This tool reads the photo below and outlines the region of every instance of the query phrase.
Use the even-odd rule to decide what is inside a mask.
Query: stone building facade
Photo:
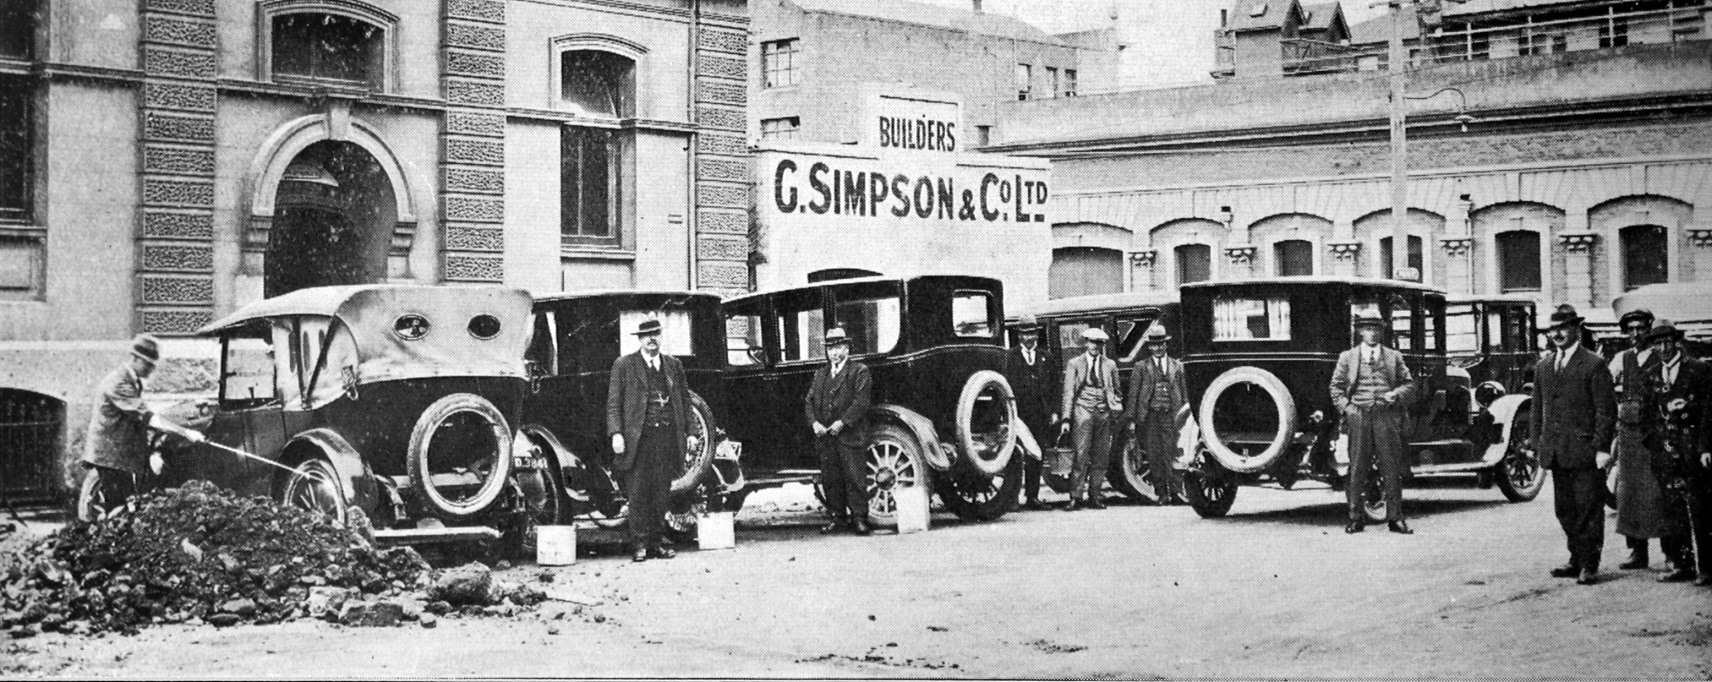
[[[1454,18],[1473,35],[1448,35],[1447,45],[1418,47],[1408,74],[1408,214],[1401,226],[1407,262],[1391,267],[1387,73],[1363,55],[1348,54],[1345,68],[1298,76],[1234,77],[1207,85],[1008,105],[995,135],[994,149],[1054,159],[1054,296],[1117,290],[1170,290],[1187,281],[1283,274],[1390,276],[1412,267],[1425,282],[1459,294],[1528,293],[1543,305],[1566,301],[1606,318],[1614,296],[1652,282],[1705,282],[1712,289],[1712,121],[1705,106],[1712,98],[1712,44],[1703,27],[1708,8],[1697,1],[1638,8],[1634,3],[1606,3],[1591,18],[1550,16],[1560,2],[1507,2],[1501,16],[1463,13]],[[1609,39],[1621,24],[1626,40]],[[1579,13],[1598,3],[1573,3]],[[1547,49],[1516,49],[1521,42]]]
[[[691,288],[746,291],[748,4],[742,0],[0,0],[0,448],[40,479],[70,474],[43,462],[40,450],[78,452],[94,381],[122,357],[134,332],[162,335],[167,359],[152,383],[156,392],[194,394],[210,387],[215,370],[210,344],[190,336],[198,327],[251,301],[307,286],[348,283],[503,284],[541,292],[596,288]],[[35,430],[26,448],[8,425],[28,420]]]

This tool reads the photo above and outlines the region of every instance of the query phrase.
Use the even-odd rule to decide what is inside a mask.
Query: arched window
[[[1622,253],[1625,291],[1649,284],[1667,282],[1669,255],[1668,232],[1664,227],[1655,225],[1639,225],[1620,229],[1620,240]]]
[[[1211,279],[1211,246],[1204,244],[1186,244],[1175,247],[1174,254],[1176,262],[1177,277],[1179,285],[1208,280]]]
[[[1084,295],[1122,292],[1124,288],[1124,255],[1116,249],[1087,247],[1061,247],[1053,250],[1053,260],[1049,270],[1049,298],[1059,298]]]
[[[563,107],[590,117],[626,118],[635,116],[635,60],[608,51],[576,49],[560,53],[561,66],[560,100]]]
[[[1313,244],[1306,240],[1283,240],[1275,243],[1273,248],[1276,273],[1281,276],[1308,276],[1314,274],[1313,261]]]
[[[378,90],[384,89],[386,64],[385,28],[360,19],[339,14],[312,12],[294,12],[274,15],[271,19],[271,67],[273,80],[302,79],[339,82]]]
[[[1421,237],[1410,235],[1407,239],[1406,267],[1411,268],[1424,281],[1423,241]],[[1393,253],[1392,246],[1393,242],[1391,237],[1383,237],[1380,241],[1380,249],[1379,254],[1380,272],[1383,277],[1395,279],[1397,275],[1396,270],[1393,266]]]
[[[1533,231],[1519,230],[1499,233],[1496,237],[1497,263],[1501,292],[1532,292],[1541,290],[1540,234]]]

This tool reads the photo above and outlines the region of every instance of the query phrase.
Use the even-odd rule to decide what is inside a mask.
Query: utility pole
[[[1396,271],[1407,265],[1406,233],[1403,226],[1407,216],[1407,146],[1405,124],[1406,114],[1405,73],[1407,58],[1404,42],[1405,22],[1408,18],[1403,10],[1406,0],[1389,0],[1391,27],[1388,62],[1389,90],[1389,119],[1391,150],[1391,185],[1390,256],[1391,272],[1381,273],[1384,278],[1394,278]]]

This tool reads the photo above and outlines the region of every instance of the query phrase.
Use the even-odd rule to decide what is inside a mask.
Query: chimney
[[[972,8],[975,13],[983,13],[983,4],[982,0],[972,0]]]

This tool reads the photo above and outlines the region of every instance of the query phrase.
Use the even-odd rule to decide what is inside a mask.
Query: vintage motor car
[[[513,465],[512,428],[529,386],[522,355],[529,335],[529,295],[509,288],[368,285],[309,288],[253,303],[197,332],[220,340],[218,395],[205,434],[210,442],[173,451],[164,474],[168,485],[199,478],[249,494],[266,495],[343,520],[349,509],[360,508],[377,529],[497,526],[509,529],[526,507],[515,475],[528,467]],[[238,456],[211,444],[242,450],[264,461]]]
[[[1117,363],[1121,380],[1126,389],[1136,362],[1150,356],[1142,340],[1148,328],[1157,322],[1174,334],[1167,344],[1168,352],[1174,357],[1181,357],[1181,337],[1177,335],[1179,299],[1176,293],[1129,292],[1060,298],[1014,310],[1014,314],[1007,322],[1008,334],[1012,348],[1018,343],[1016,324],[1022,315],[1033,315],[1042,327],[1040,348],[1056,361],[1050,366],[1054,371],[1050,379],[1054,396],[1062,382],[1062,369],[1069,360],[1085,351],[1079,337],[1084,330],[1095,327],[1104,330],[1112,340],[1106,353]],[[1158,503],[1147,455],[1126,431],[1118,431],[1114,438],[1107,480],[1116,490],[1132,500]],[[1195,426],[1187,406],[1178,416],[1179,427],[1190,432],[1187,442],[1194,443]],[[1058,493],[1068,492],[1068,479],[1047,475],[1042,479]],[[1187,462],[1184,452],[1175,452],[1172,459]],[[1052,441],[1054,434],[1038,434],[1043,440]],[[1041,442],[1043,448],[1052,449],[1052,444]]]
[[[1017,447],[1038,447],[1017,418],[1010,386],[1001,373],[1006,353],[1002,340],[1003,294],[1001,282],[985,277],[931,275],[908,278],[867,278],[833,281],[741,296],[724,302],[729,350],[726,391],[731,414],[743,416],[728,426],[732,436],[743,443],[747,490],[793,482],[812,482],[818,475],[811,430],[804,415],[804,400],[816,369],[825,363],[822,341],[826,329],[841,325],[853,340],[850,356],[872,369],[873,394],[867,464],[871,522],[884,526],[896,525],[897,504],[893,492],[900,487],[921,487],[938,494],[947,508],[965,519],[992,519],[1001,516],[1018,495],[1021,461]]]
[[[1239,485],[1272,485],[1290,489],[1307,480],[1342,488],[1349,476],[1347,438],[1339,436],[1338,411],[1332,407],[1328,389],[1337,357],[1357,341],[1351,321],[1356,311],[1372,312],[1389,321],[1387,343],[1400,350],[1415,378],[1417,389],[1405,412],[1407,478],[1456,476],[1495,482],[1509,501],[1529,501],[1539,494],[1545,475],[1534,454],[1529,426],[1529,394],[1508,393],[1481,404],[1466,372],[1447,363],[1445,293],[1435,288],[1396,280],[1280,277],[1258,280],[1195,283],[1181,287],[1185,375],[1203,439],[1186,475],[1186,493],[1193,508],[1205,518],[1227,514]],[[1385,512],[1378,495],[1369,495],[1368,515],[1377,521]]]
[[[694,524],[693,511],[743,486],[737,443],[727,440],[714,415],[723,413],[725,344],[719,296],[707,293],[657,291],[564,293],[535,299],[532,338],[526,355],[531,376],[531,392],[525,401],[517,441],[525,459],[539,462],[540,478],[528,481],[528,489],[541,488],[535,513],[540,523],[592,522],[603,526],[623,520],[626,501],[610,469],[612,455],[607,434],[606,405],[611,368],[616,358],[637,350],[637,338],[630,333],[643,319],[658,319],[662,324],[661,351],[682,361],[690,386],[691,420],[686,433],[697,437],[699,447],[686,450],[671,485],[673,504],[668,520],[672,529],[684,531]]]

